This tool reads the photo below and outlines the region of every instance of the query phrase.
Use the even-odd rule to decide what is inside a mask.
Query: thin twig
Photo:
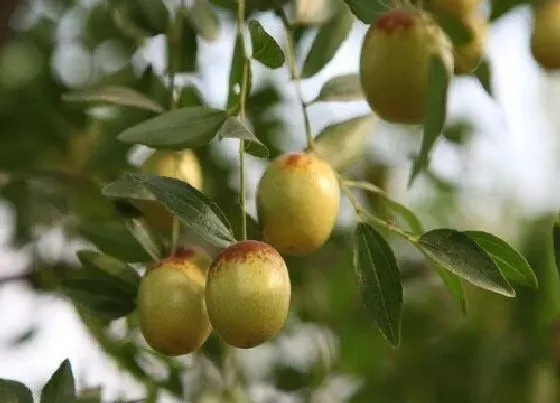
[[[301,75],[297,66],[295,51],[294,31],[292,27],[282,9],[280,13],[287,35],[287,45],[286,50],[290,75],[291,79],[294,83],[296,94],[302,110],[305,128],[307,147],[310,151],[314,149],[314,141],[306,103],[303,98],[303,94],[301,82]]]

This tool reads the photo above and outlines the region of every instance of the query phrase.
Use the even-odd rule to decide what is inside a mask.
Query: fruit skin
[[[463,24],[472,32],[472,40],[466,44],[454,45],[453,54],[454,52],[454,73],[459,75],[472,73],[478,66],[482,58],[488,25],[487,21],[480,14],[476,13],[465,16],[462,19]]]
[[[190,150],[176,151],[158,150],[149,157],[142,166],[141,169],[144,173],[175,178],[186,182],[201,192],[203,184],[202,173],[199,161],[194,153]],[[151,227],[163,230],[169,230],[172,226],[173,216],[159,201],[151,200],[137,200],[133,203],[142,213],[145,219]]]
[[[442,30],[428,13],[415,8],[395,8],[385,13],[372,23],[363,41],[360,58],[360,78],[363,91],[370,106],[381,118],[394,123],[411,124],[420,124],[424,122],[429,70],[432,57],[437,55],[441,58],[450,78],[453,70],[452,44]]]
[[[283,154],[270,163],[259,183],[257,193],[257,207],[259,220],[265,241],[269,243],[283,254],[290,255],[301,255],[310,253],[321,247],[327,240],[335,224],[339,209],[340,199],[340,190],[336,174],[329,164],[314,154],[309,152]]]
[[[138,310],[140,327],[146,341],[154,350],[164,354],[173,356],[191,353],[200,347],[206,340],[211,332],[211,328],[204,300],[205,277],[200,268],[189,259],[190,253],[186,251],[175,256],[163,260],[147,271],[140,284],[138,296]]]
[[[535,7],[534,11],[533,28],[531,38],[531,52],[534,58],[543,68],[554,70],[560,69],[560,0],[549,0],[541,6]]]
[[[213,328],[225,342],[238,348],[252,348],[273,338],[284,325],[288,313],[291,295],[291,285],[285,262],[277,250],[263,242],[250,240],[240,242],[222,251],[210,267],[208,274],[205,297],[209,317]]]

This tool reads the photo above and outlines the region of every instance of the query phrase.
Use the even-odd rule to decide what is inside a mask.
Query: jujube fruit
[[[461,18],[462,23],[469,29],[472,34],[472,39],[468,43],[457,45],[459,44],[454,44],[453,52],[454,54],[454,70],[456,74],[468,74],[474,71],[478,66],[481,60],[483,54],[487,28],[487,22],[480,14],[476,13],[465,16]]]
[[[534,11],[533,28],[531,38],[531,51],[534,58],[543,68],[552,70],[556,69],[560,69],[560,0],[550,0],[539,6],[535,6]]]
[[[370,107],[382,118],[390,122],[406,124],[418,124],[423,123],[425,115],[429,70],[432,58],[439,57],[447,70],[449,80],[453,70],[453,56],[451,43],[440,27],[428,13],[411,7],[391,9],[371,24],[363,42],[360,58],[360,76],[362,88]]]
[[[201,191],[203,182],[200,164],[195,154],[190,150],[176,151],[158,150],[149,157],[142,166],[141,169],[144,173],[175,178],[188,183],[196,189]],[[153,200],[135,200],[134,203],[144,216],[145,219],[152,227],[167,230],[171,228],[173,220],[173,216],[159,201]]]
[[[227,343],[238,348],[252,348],[273,338],[283,328],[288,313],[291,294],[291,286],[287,269],[283,257],[272,247],[264,242],[248,240],[237,243],[222,251],[210,267],[208,274],[205,295],[206,304],[210,321],[215,332]]]
[[[340,190],[336,174],[329,164],[314,154],[307,152],[282,154],[269,164],[259,183],[257,193],[257,207],[259,220],[263,234],[264,240],[284,254],[291,255],[300,255],[310,253],[318,249],[326,242],[335,224],[339,209],[340,199]]]
[[[206,340],[211,332],[211,328],[204,300],[205,277],[201,269],[189,259],[188,252],[183,251],[180,255],[164,259],[155,266],[149,269],[140,284],[138,296],[138,310],[140,327],[146,341],[153,349],[161,353],[174,356],[191,353],[200,347]]]

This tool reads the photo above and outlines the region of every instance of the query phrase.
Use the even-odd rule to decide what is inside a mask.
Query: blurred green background
[[[62,95],[71,90],[117,85],[136,89],[164,106],[170,101],[165,72],[170,62],[176,67],[181,106],[225,106],[234,32],[234,1],[195,1],[196,19],[175,13],[179,2],[139,1],[2,0],[0,16],[12,16],[0,22],[0,205],[0,377],[25,381],[36,393],[63,359],[70,357],[83,401],[126,401],[157,393],[159,401],[234,401],[221,368],[239,368],[249,393],[237,401],[272,402],[455,403],[551,403],[560,402],[560,292],[552,245],[552,228],[559,202],[559,136],[560,76],[542,72],[530,58],[528,43],[531,15],[528,5],[500,1],[484,5],[495,20],[486,48],[492,74],[492,98],[474,77],[455,79],[451,88],[448,124],[428,170],[409,191],[406,186],[411,156],[420,145],[417,131],[381,123],[361,129],[370,131],[363,156],[349,171],[352,176],[374,182],[419,214],[427,228],[443,227],[489,230],[519,247],[536,271],[540,289],[517,288],[517,299],[507,299],[468,287],[469,314],[465,317],[430,268],[408,246],[394,240],[405,287],[403,337],[399,351],[391,349],[372,324],[361,303],[352,264],[351,234],[354,214],[345,200],[334,235],[323,249],[307,258],[287,258],[293,289],[292,310],[286,328],[276,340],[250,351],[236,351],[227,363],[214,335],[199,354],[172,360],[150,352],[136,329],[134,316],[107,324],[81,311],[58,291],[60,281],[82,270],[74,252],[88,245],[123,260],[137,262],[140,273],[149,257],[130,234],[118,208],[100,195],[100,187],[139,165],[151,150],[123,145],[115,139],[122,130],[154,114],[140,109],[63,102]],[[254,63],[252,90],[247,104],[254,131],[275,157],[281,152],[302,149],[305,138],[301,113],[286,68],[274,72]],[[217,202],[238,229],[236,141],[216,140],[196,150],[204,172],[204,192]],[[348,38],[326,68],[303,84],[305,100],[313,100],[327,78],[357,71],[360,42],[367,27],[356,20]],[[318,26],[330,17],[327,11],[335,0],[290,3],[301,22],[297,31],[297,59],[302,62]],[[314,133],[331,124],[370,113],[364,101],[317,105],[309,107]],[[252,18],[257,18],[282,46],[286,35],[270,1],[248,1]],[[254,192],[266,161],[248,156],[248,213],[255,217]],[[379,215],[388,214],[381,200],[364,199]],[[178,18],[187,18],[180,33],[172,27]],[[249,235],[259,237],[254,222]]]

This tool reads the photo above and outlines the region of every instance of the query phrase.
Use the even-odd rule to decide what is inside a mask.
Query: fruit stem
[[[175,68],[175,61],[171,59],[171,63],[168,67],[169,80],[170,104],[169,106],[170,110],[176,109],[177,99],[175,92],[176,73]],[[174,214],[172,221],[171,246],[171,255],[175,257],[176,253],[179,239],[180,225],[178,218]],[[182,26],[179,26],[179,31],[182,31]],[[179,23],[182,24],[182,19],[180,19]],[[181,7],[185,7],[184,6],[181,2]]]
[[[418,241],[418,237],[397,227],[391,223],[379,218],[365,209],[350,190],[350,186],[356,187],[357,182],[347,181],[340,177],[339,176],[339,181],[341,189],[348,198],[354,209],[358,218],[362,218],[366,221],[372,222],[386,228],[387,230],[396,234],[412,243],[416,243]]]
[[[246,102],[248,89],[249,69],[249,65],[250,61],[247,58],[245,51],[243,31],[243,27],[245,23],[246,12],[245,7],[245,0],[238,0],[237,27],[238,38],[241,42],[243,53],[243,73],[241,85],[239,119],[244,125],[246,118]],[[241,224],[241,240],[247,240],[246,201],[245,164],[245,143],[243,139],[240,139],[239,148],[240,174],[240,196]]]
[[[289,22],[283,10],[280,10],[280,15],[287,33],[287,45],[286,49],[290,78],[294,83],[297,98],[302,109],[304,122],[307,145],[308,150],[313,151],[315,147],[310,121],[307,108],[307,104],[304,100],[301,82],[301,75],[297,67],[295,52],[294,32],[293,27]]]

